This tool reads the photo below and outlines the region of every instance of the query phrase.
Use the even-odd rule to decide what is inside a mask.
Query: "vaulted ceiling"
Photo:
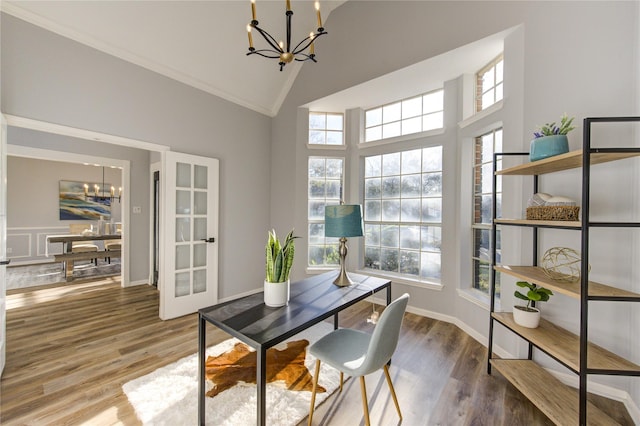
[[[39,1],[2,0],[2,11],[61,35],[256,111],[271,116],[276,114],[303,64],[295,62],[287,65],[281,73],[276,59],[265,59],[255,55],[248,57],[248,41],[246,26],[251,19],[250,0],[180,1]],[[285,39],[285,0],[256,0],[257,17],[261,27],[269,32],[278,40]],[[295,44],[317,28],[315,10],[313,1],[295,1],[291,2],[293,13],[292,42]],[[320,0],[323,24],[327,21],[330,11],[345,1]],[[257,49],[266,45],[254,31],[253,38]],[[318,60],[322,57],[321,38],[315,47]],[[330,35],[331,29],[328,23],[326,28]]]

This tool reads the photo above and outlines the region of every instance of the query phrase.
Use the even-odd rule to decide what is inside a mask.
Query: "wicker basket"
[[[565,221],[578,221],[579,207],[577,206],[534,206],[526,208],[526,219],[531,220]]]

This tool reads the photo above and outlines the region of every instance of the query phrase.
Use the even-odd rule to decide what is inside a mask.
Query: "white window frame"
[[[478,211],[477,197],[489,197],[489,202],[493,203],[492,177],[493,173],[493,153],[502,151],[502,145],[504,132],[502,127],[497,127],[476,137],[473,141],[472,189],[471,234],[471,282],[470,287],[488,296],[489,294],[490,279],[491,275],[489,270],[489,281],[486,289],[482,289],[478,280],[480,274],[476,274],[476,264],[484,263],[490,268],[491,244],[494,242],[489,242],[489,253],[487,253],[488,258],[482,258],[475,253],[476,241],[476,231],[488,231],[490,239],[491,223],[479,222],[476,219],[477,215],[482,215],[482,206]],[[492,136],[492,145],[491,154],[488,159],[483,157],[482,144],[479,140],[490,135]],[[488,178],[491,179],[491,186],[488,192],[482,189],[482,182],[477,182],[479,172],[481,180],[488,168],[489,172]],[[501,179],[498,175],[496,195],[501,197]],[[496,134],[500,132],[500,144],[496,146]],[[499,159],[498,168],[499,170],[503,159]],[[499,283],[499,276],[496,272],[496,278]],[[478,192],[478,186],[481,186]]]
[[[431,288],[441,288],[442,266],[442,249],[441,251],[443,222],[442,213],[442,207],[444,203],[444,195],[441,185],[439,194],[422,195],[423,174],[440,173],[440,186],[444,177],[443,165],[444,161],[443,146],[439,144],[433,145],[422,144],[415,148],[393,149],[381,154],[364,156],[364,162],[365,166],[362,172],[362,178],[364,205],[364,223],[365,227],[364,250],[361,257],[363,270],[369,274],[390,277],[399,282]],[[402,162],[402,153],[418,150],[427,150],[439,147],[440,153],[440,169],[423,171],[422,164],[419,172],[403,173],[401,168],[399,174],[385,176],[382,170],[380,176],[367,176],[366,169],[367,158],[389,155],[399,154]],[[439,221],[425,220],[421,217],[418,221],[403,221],[401,215],[398,220],[386,221],[380,215],[380,220],[372,220],[368,215],[368,201],[378,201],[382,204],[384,200],[392,201],[398,200],[402,206],[402,199],[407,200],[419,200],[421,213],[423,200],[436,199],[440,200],[440,216]],[[399,227],[418,227],[422,236],[423,228],[429,227],[438,228],[439,250],[431,250],[422,247],[422,238],[418,249],[412,248],[402,248],[400,241],[400,229],[398,229],[398,247],[385,247],[382,241],[382,228],[386,225],[394,225]],[[389,271],[378,268],[372,268],[367,265],[367,248],[379,248],[381,253],[383,249],[388,250],[397,249],[399,262],[402,251],[416,253],[420,259],[418,275],[414,274],[404,274],[398,271]],[[381,193],[380,198],[374,197],[368,197],[367,180],[372,180],[380,178],[381,182],[380,188],[382,192],[382,180],[386,177],[398,177],[401,183],[403,177],[413,177],[417,175],[420,177],[420,196],[402,196],[387,198]],[[438,277],[423,277],[421,264],[423,253],[427,255],[436,253],[439,257],[440,265]],[[370,227],[380,226],[380,235],[378,244],[368,244]],[[382,205],[380,205],[380,211],[382,216]]]
[[[504,60],[502,53],[482,68],[476,73],[476,95],[474,99],[475,104],[474,109],[476,113],[483,111],[502,100],[504,97],[504,72],[503,70]],[[492,83],[489,85],[485,85],[483,77],[486,73],[492,74]],[[493,100],[484,106],[483,102],[485,95],[489,95]],[[502,72],[497,71],[502,70]]]
[[[441,131],[444,127],[444,89],[440,88],[432,91],[368,109],[364,111],[364,121],[363,144],[368,145],[372,143],[383,141],[394,140],[400,137],[435,131]],[[425,112],[425,102],[437,96],[441,96],[442,100],[437,109],[430,109]],[[439,126],[433,128],[427,124],[430,120],[434,118],[439,121]],[[400,131],[385,135],[385,129],[389,130],[397,127]],[[374,137],[370,134],[379,128],[381,137]],[[372,122],[374,114],[378,114],[381,118]],[[419,104],[419,108],[408,108],[411,104],[415,105]],[[419,121],[419,130],[417,130],[417,126]]]
[[[343,113],[326,112],[316,111],[309,111],[308,123],[307,144],[308,148],[333,149],[345,149],[345,118]],[[341,121],[341,129],[337,129],[329,128],[327,124],[329,116],[336,117],[340,117]],[[341,136],[341,144],[327,144],[328,133],[339,133]],[[324,116],[324,126],[312,128],[311,123],[313,115],[318,116]],[[311,135],[312,132],[324,133],[323,139],[324,143],[313,143]]]
[[[330,269],[335,269],[339,264],[339,258],[336,257],[336,263],[311,264],[311,249],[322,247],[326,250],[330,248],[334,249],[337,256],[338,246],[339,242],[338,238],[323,237],[323,244],[313,243],[314,239],[312,238],[310,230],[313,225],[320,225],[324,226],[324,212],[321,219],[317,218],[311,218],[311,214],[310,207],[312,200],[318,201],[323,200],[324,205],[338,205],[343,196],[345,177],[345,167],[346,161],[344,157],[330,156],[322,156],[309,156],[307,163],[307,250],[307,270]],[[326,191],[324,198],[317,197],[311,198],[310,193],[311,178],[310,173],[310,162],[313,160],[329,160],[338,160],[342,161],[340,184],[338,192],[338,197],[326,197]],[[327,182],[326,170],[323,179]],[[326,252],[324,258],[326,261]]]

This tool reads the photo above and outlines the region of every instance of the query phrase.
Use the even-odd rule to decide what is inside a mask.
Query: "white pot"
[[[287,305],[289,300],[290,294],[290,280],[285,281],[287,282],[273,283],[265,281],[264,284],[264,301],[266,306],[273,307],[281,307]]]
[[[530,311],[525,310],[523,306],[513,306],[513,314],[514,320],[517,324],[527,328],[537,328],[539,324],[540,320],[540,311],[536,308],[528,308],[532,310]]]

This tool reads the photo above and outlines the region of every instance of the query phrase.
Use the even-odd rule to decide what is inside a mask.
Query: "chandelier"
[[[115,201],[121,202],[122,192],[122,187],[119,187],[117,197],[116,195],[114,186],[111,186],[108,195],[106,191],[105,178],[105,168],[103,165],[102,170],[102,187],[98,184],[93,184],[93,189],[92,194],[90,190],[89,185],[90,184],[84,183],[84,196],[85,200],[91,200],[100,203],[104,203],[108,201],[111,203]]]
[[[322,26],[319,2],[315,1],[315,5],[317,16],[317,23],[318,27],[316,33],[312,32],[291,50],[291,20],[294,12],[291,9],[290,0],[286,0],[286,45],[282,40],[279,42],[266,31],[258,26],[259,23],[256,17],[256,7],[255,0],[251,0],[252,20],[247,26],[248,37],[249,41],[249,51],[246,55],[256,54],[268,58],[279,59],[280,71],[282,71],[285,65],[295,60],[300,62],[310,60],[317,63],[315,58],[314,43],[317,38],[327,33]],[[253,45],[252,28],[262,35],[271,48],[256,50]]]

